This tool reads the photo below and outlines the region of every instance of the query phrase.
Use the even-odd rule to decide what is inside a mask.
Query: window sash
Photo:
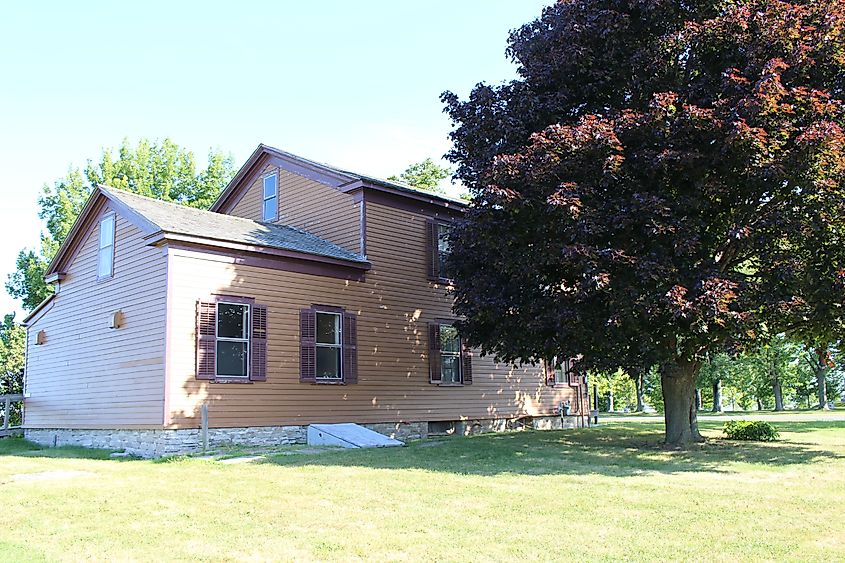
[[[343,380],[343,374],[342,331],[342,317],[340,313],[320,311],[316,311],[315,316],[315,344],[317,351],[315,361],[315,378],[319,380]],[[335,355],[337,368],[336,372],[332,375],[321,375],[320,349],[325,350],[333,350]],[[332,334],[334,342],[320,342],[320,317],[333,316],[334,324]]]
[[[463,379],[460,337],[452,325],[448,324],[440,324],[440,351],[441,373],[441,383],[461,384]],[[443,345],[448,341],[452,344],[449,346]]]
[[[263,184],[263,193],[262,216],[265,221],[276,219],[277,209],[278,185],[276,174],[268,176],[264,177]],[[270,193],[268,195],[268,187],[271,189]]]
[[[251,307],[249,304],[221,301],[217,303],[215,319],[215,376],[222,378],[248,378],[250,367],[250,346],[251,330],[250,332]],[[224,374],[220,373],[220,363],[221,355],[219,352],[219,342],[232,342],[244,344],[244,374]],[[244,318],[243,337],[223,337],[218,334],[219,328],[221,305],[227,305],[244,309],[243,316]]]
[[[99,228],[98,249],[98,261],[97,272],[98,278],[107,278],[112,277],[114,264],[115,228],[115,214],[108,214],[100,220]]]
[[[569,383],[569,375],[571,368],[571,364],[569,359],[565,359],[560,363],[556,356],[553,361],[554,363],[554,384],[565,384]]]
[[[449,279],[451,278],[450,274],[445,266],[448,255],[450,251],[450,245],[448,240],[448,236],[452,226],[438,222],[436,230],[437,238],[436,245],[436,249],[438,264],[439,277],[442,279]]]

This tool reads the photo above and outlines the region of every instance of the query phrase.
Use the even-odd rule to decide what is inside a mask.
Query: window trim
[[[116,241],[116,213],[112,211],[102,215],[98,223],[98,228],[97,230],[98,238],[97,281],[107,281],[114,278],[114,269]],[[107,246],[102,246],[102,235],[103,223],[108,220],[112,220],[112,244]],[[102,256],[102,251],[111,248],[110,272],[107,275],[101,274]]]
[[[215,381],[238,380],[250,380],[251,362],[251,355],[252,333],[251,329],[252,313],[252,307],[251,303],[245,302],[235,302],[225,298],[217,301],[216,300],[215,319]],[[218,352],[217,345],[220,341],[227,342],[242,342],[246,344],[245,375],[220,374],[218,370],[220,354]],[[219,336],[218,332],[220,309],[220,305],[233,305],[241,307],[246,307],[246,318],[244,326],[244,330],[246,338],[239,338],[223,337]]]
[[[278,220],[279,211],[278,206],[279,182],[278,173],[275,171],[262,177],[262,221],[267,222],[272,222]],[[266,197],[266,183],[269,178],[274,178],[274,193],[272,197]],[[276,204],[275,204],[272,216],[268,218],[265,214],[266,203],[271,200],[275,200]]]
[[[554,386],[568,386],[571,382],[571,377],[572,363],[571,358],[565,358],[562,362],[558,362],[557,357],[552,358],[553,365],[554,377]],[[561,380],[557,380],[560,373]]]
[[[439,342],[437,350],[440,364],[440,375],[441,379],[437,381],[428,380],[430,384],[440,387],[463,387],[472,385],[472,381],[466,383],[465,363],[467,356],[471,359],[472,355],[469,347],[465,347],[465,343],[463,338],[458,331],[459,351],[457,355],[458,361],[458,367],[460,378],[460,382],[446,381],[443,378],[443,355],[442,348]],[[438,335],[440,333],[442,326],[453,326],[459,319],[438,318],[430,320],[430,324],[434,324],[438,326]]]
[[[464,386],[464,378],[462,340],[453,322],[449,323],[445,323],[437,320],[438,324],[438,333],[441,337],[440,348],[440,364],[441,380],[439,385],[444,386]],[[451,327],[455,330],[458,347],[457,353],[450,352],[444,353],[442,345],[443,326]],[[446,381],[443,376],[444,370],[444,356],[453,357],[457,359],[458,373],[458,381]]]
[[[432,239],[427,251],[430,255],[429,262],[430,271],[428,273],[429,280],[438,283],[449,284],[453,284],[453,278],[442,275],[442,265],[439,248],[440,236],[440,227],[446,227],[450,229],[454,226],[454,221],[450,221],[438,218],[428,218],[428,227],[431,231],[430,235]]]
[[[345,377],[343,361],[343,310],[329,310],[335,308],[329,307],[320,307],[314,306],[315,324],[315,381],[319,384],[336,384],[345,383]],[[318,369],[318,358],[316,355],[316,349],[322,348],[336,349],[338,353],[338,377],[321,377],[317,375]],[[333,315],[336,319],[336,329],[337,344],[332,344],[320,343],[317,336],[317,317],[322,314],[325,315]]]

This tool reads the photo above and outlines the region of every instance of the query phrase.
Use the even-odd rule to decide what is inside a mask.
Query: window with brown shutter
[[[358,382],[357,333],[357,316],[353,313],[347,313],[341,308],[323,305],[315,305],[308,309],[301,309],[300,314],[300,382],[326,384],[354,384]]]
[[[432,219],[428,219],[426,223],[427,265],[429,279],[433,281],[446,282],[452,281],[448,271],[447,272],[445,261],[449,251],[449,242],[448,237],[451,226],[449,223]]]
[[[548,361],[544,362],[546,384],[551,386],[560,385],[577,385],[579,381],[579,377],[575,368],[575,358],[567,358],[560,360],[555,357]]]
[[[555,372],[555,360],[553,359],[543,360],[544,378],[546,385],[550,386],[554,386],[556,377]]]
[[[196,379],[217,382],[236,382],[265,381],[267,376],[267,306],[254,304],[254,298],[234,296],[213,296],[212,298],[198,301],[196,327]]]
[[[436,321],[429,324],[429,357],[430,383],[442,385],[471,385],[473,380],[472,375],[472,350],[460,336],[451,322]]]

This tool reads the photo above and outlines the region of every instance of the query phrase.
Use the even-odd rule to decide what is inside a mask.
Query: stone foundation
[[[77,446],[121,450],[133,455],[150,458],[168,455],[200,452],[202,448],[202,437],[199,429],[24,429],[24,438],[45,446]],[[545,430],[578,427],[581,420],[577,417],[545,416],[541,417],[525,417],[521,419],[489,419],[425,422],[375,423],[361,424],[372,430],[403,441],[427,438],[431,435],[466,435],[491,432],[499,432],[529,428]],[[209,428],[208,433],[208,448],[237,445],[267,447],[306,443],[307,426],[220,428]]]
[[[143,457],[159,457],[168,455],[199,452],[202,448],[202,439],[200,429],[141,429],[137,430],[127,429],[24,429],[24,438],[45,446],[78,446],[119,450]],[[304,444],[306,440],[306,426],[212,428],[208,429],[208,444],[210,448],[240,444],[252,446],[273,446],[295,444]]]

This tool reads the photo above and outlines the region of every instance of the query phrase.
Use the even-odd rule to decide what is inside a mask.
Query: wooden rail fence
[[[22,434],[21,426],[23,415],[23,404],[24,398],[23,394],[6,394],[0,396],[0,403],[3,407],[3,419],[2,428],[0,428],[0,437],[19,434]],[[18,404],[20,404],[19,408],[12,408]]]

